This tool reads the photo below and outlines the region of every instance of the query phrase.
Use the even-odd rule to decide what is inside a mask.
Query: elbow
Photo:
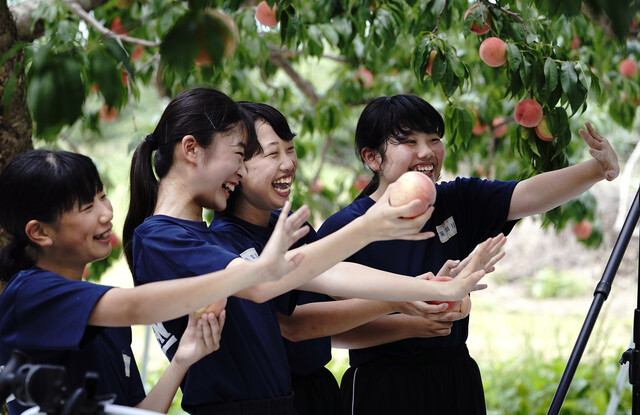
[[[263,287],[259,286],[253,286],[239,292],[234,295],[244,299],[250,300],[256,303],[263,303],[269,300],[274,297]]]
[[[293,328],[290,325],[281,323],[280,327],[282,336],[288,340],[292,342],[297,342],[308,339],[308,337],[304,335],[301,331]]]

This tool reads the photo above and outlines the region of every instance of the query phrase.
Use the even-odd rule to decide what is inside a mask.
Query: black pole
[[[603,275],[594,292],[594,298],[586,318],[557,389],[547,415],[557,415],[561,408],[578,365],[603,303],[608,296],[614,278],[632,235],[640,214],[639,189],[635,197],[631,207],[604,271]],[[636,337],[640,329],[638,325],[634,324],[634,339],[639,346],[640,336]],[[636,403],[636,394],[640,399],[640,390],[636,391],[636,386],[640,386],[634,383],[634,408],[638,407]],[[640,310],[636,309],[635,315],[637,323]],[[640,305],[640,292],[637,298]],[[632,355],[639,354],[638,349]]]

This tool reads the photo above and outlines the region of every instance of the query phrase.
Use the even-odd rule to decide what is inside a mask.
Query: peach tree
[[[313,2],[300,0],[202,0],[61,0],[56,2],[0,0],[0,92],[2,99],[0,138],[0,168],[14,155],[31,147],[32,139],[56,141],[72,126],[99,134],[102,125],[139,97],[143,86],[153,86],[160,95],[169,97],[188,87],[205,84],[222,90],[234,98],[270,103],[285,113],[298,136],[296,149],[302,161],[295,190],[294,204],[308,203],[319,220],[349,202],[366,181],[367,173],[354,156],[353,135],[357,119],[364,105],[375,96],[403,93],[420,94],[442,112],[446,123],[447,171],[490,178],[517,179],[568,165],[582,157],[585,147],[576,131],[584,123],[587,108],[606,113],[611,125],[634,128],[640,91],[637,63],[640,58],[637,21],[639,0],[571,0],[529,0],[330,0]],[[587,195],[545,215],[543,224],[559,227],[594,218],[595,200]],[[515,122],[515,106],[525,99],[536,103],[542,115],[524,125]],[[598,244],[602,234],[597,227],[585,243]],[[87,106],[88,99],[100,100],[99,108]]]

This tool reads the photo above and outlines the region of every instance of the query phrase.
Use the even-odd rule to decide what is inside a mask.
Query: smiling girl
[[[116,288],[82,281],[82,275],[87,263],[106,257],[111,251],[112,209],[95,166],[89,158],[79,154],[61,151],[34,150],[15,157],[0,174],[0,224],[11,237],[10,243],[0,253],[0,281],[5,287],[0,297],[0,365],[7,363],[13,350],[19,349],[28,355],[31,363],[61,365],[66,369],[66,390],[73,391],[82,385],[86,371],[98,372],[98,395],[115,394],[115,404],[166,412],[189,366],[204,356],[219,348],[220,333],[225,319],[225,312],[205,313],[200,320],[189,314],[239,290],[261,282],[274,280],[294,267],[295,263],[284,260],[283,255],[300,232],[301,221],[280,221],[271,243],[260,259],[243,267],[182,280],[157,283],[131,289]],[[159,381],[146,397],[131,347],[131,325],[152,323],[185,315],[186,329],[171,363]],[[10,414],[22,413],[26,406],[15,400],[9,403]]]
[[[479,242],[502,232],[508,233],[520,218],[549,210],[577,196],[602,179],[612,180],[619,172],[617,157],[611,145],[587,123],[587,130],[579,130],[594,159],[559,170],[540,174],[522,181],[489,181],[476,178],[457,178],[453,181],[436,184],[437,198],[433,215],[423,230],[436,232],[438,237],[423,241],[389,241],[372,243],[347,260],[382,270],[408,275],[415,275],[439,269],[447,259],[465,258]],[[476,362],[470,357],[466,346],[469,318],[454,322],[450,335],[431,338],[416,338],[350,351],[350,366],[342,380],[343,407],[347,414],[440,413],[468,415],[486,413],[481,376]],[[435,182],[439,179],[445,155],[442,139],[445,133],[443,119],[431,105],[413,94],[376,98],[364,108],[357,125],[355,138],[357,150],[362,160],[373,172],[372,180],[355,201],[326,220],[318,233],[322,237],[329,236],[366,212],[376,203],[402,174],[408,171],[420,171]],[[368,336],[383,339],[380,325],[370,324]]]
[[[435,330],[439,326],[449,326],[451,320],[462,318],[462,313],[441,314],[445,307],[431,305],[422,301],[410,302],[399,302],[352,299],[333,301],[324,293],[336,293],[335,281],[342,285],[345,280],[359,289],[353,296],[367,296],[384,273],[365,267],[351,269],[350,264],[339,263],[328,270],[334,277],[333,284],[325,282],[326,274],[322,274],[310,282],[297,287],[301,290],[309,289],[316,292],[296,290],[278,297],[278,321],[285,340],[284,347],[274,348],[269,352],[271,363],[280,362],[282,372],[287,369],[283,361],[289,361],[295,406],[298,414],[339,414],[339,394],[337,382],[325,366],[331,358],[331,336],[342,333],[384,315],[400,312],[419,320],[423,333],[425,324]],[[211,228],[219,244],[239,253],[260,252],[271,233],[280,208],[288,203],[298,164],[292,133],[284,116],[274,108],[266,104],[241,102],[240,106],[250,112],[254,120],[259,144],[256,154],[245,162],[246,170],[241,184],[234,193],[225,211],[216,213]],[[299,243],[306,252],[311,252],[316,245],[315,231],[311,230]],[[407,282],[418,282],[395,275],[394,285],[385,288],[390,296]],[[402,338],[407,336],[407,322],[390,315],[398,326],[405,324]],[[226,335],[224,341],[232,341],[234,336]],[[401,330],[390,330],[395,337]],[[279,333],[274,330],[272,336],[279,337]],[[446,320],[432,323],[430,319]],[[210,360],[222,359],[222,354]]]
[[[134,152],[131,171],[131,203],[123,234],[126,255],[137,285],[245,265],[260,257],[256,249],[238,251],[219,241],[203,220],[203,208],[224,211],[230,193],[244,180],[247,173],[243,160],[251,158],[258,146],[252,116],[221,92],[205,88],[198,88],[180,94],[167,106],[155,130]],[[183,384],[183,408],[191,413],[294,414],[290,375],[282,345],[276,311],[289,308],[274,298],[302,285],[307,289],[334,295],[349,296],[368,295],[372,298],[389,300],[460,299],[476,286],[485,271],[469,272],[454,282],[445,284],[414,280],[378,273],[374,282],[366,285],[327,270],[347,256],[375,240],[398,239],[421,240],[434,234],[419,232],[432,211],[417,200],[400,207],[391,207],[385,197],[365,215],[312,249],[304,247],[288,252],[286,259],[302,259],[298,266],[278,281],[261,284],[236,292],[226,303],[227,321],[219,352],[206,357],[190,368]],[[183,333],[186,321],[177,318],[154,326],[155,334],[169,359],[173,358],[176,343]],[[297,220],[302,227],[309,210],[304,206],[287,218],[290,203],[286,201],[280,220]],[[491,261],[499,244],[488,241],[477,262]],[[424,213],[413,219],[402,219],[410,210],[421,206]],[[277,179],[280,193],[285,193],[290,178],[285,175]],[[357,274],[360,268],[357,264],[347,264],[351,274]],[[300,237],[310,228],[300,227]]]

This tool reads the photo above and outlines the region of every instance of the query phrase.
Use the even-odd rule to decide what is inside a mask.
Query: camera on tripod
[[[20,351],[14,350],[8,362],[0,372],[0,402],[5,401],[12,393],[19,404],[27,406],[38,405],[40,413],[44,413],[48,415],[103,414],[104,405],[113,402],[115,395],[111,394],[103,397],[96,397],[98,375],[93,372],[88,372],[85,377],[83,386],[73,391],[68,391],[65,384],[66,372],[65,367],[45,364],[30,364],[28,356]]]

